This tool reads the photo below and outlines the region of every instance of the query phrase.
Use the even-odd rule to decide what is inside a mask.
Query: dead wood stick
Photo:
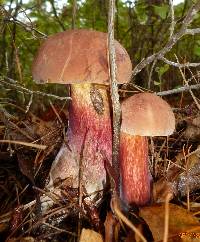
[[[188,91],[192,90],[196,90],[200,89],[200,84],[194,84],[196,85],[184,86],[174,89],[168,90],[155,93],[159,96],[163,96],[175,94]]]
[[[60,100],[71,100],[71,97],[63,97],[52,94],[47,93],[39,91],[34,91],[24,87],[18,84],[17,81],[14,80],[10,78],[6,77],[4,77],[0,76],[0,83],[2,83],[6,86],[7,85],[13,87],[15,89],[20,90],[25,93],[31,95],[37,95],[46,96],[52,98],[54,98]],[[8,80],[9,82],[4,81],[4,79]]]
[[[114,41],[114,30],[115,8],[115,0],[110,0],[109,2],[108,33],[108,52],[110,78],[110,82],[111,98],[112,102],[113,122],[113,135],[112,156],[112,166],[115,172],[117,179],[114,189],[114,193],[115,193],[119,196],[120,191],[119,187],[120,183],[119,168],[120,170],[119,163],[119,152],[120,130],[121,110],[120,106],[118,90],[116,75],[116,59]]]

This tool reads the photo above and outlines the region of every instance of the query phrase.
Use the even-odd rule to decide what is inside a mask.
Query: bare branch
[[[72,29],[75,29],[76,27],[76,20],[77,6],[77,1],[75,0],[73,0],[72,13],[72,27],[71,25]]]
[[[188,91],[192,90],[196,90],[200,89],[200,84],[195,84],[197,85],[183,86],[178,88],[165,91],[155,93],[157,94],[155,95],[161,96],[165,96],[179,93]]]
[[[200,110],[200,105],[197,99],[191,89],[189,89],[190,94],[192,97],[195,103],[199,110]],[[183,79],[185,83],[185,85],[189,87],[188,81],[187,81],[184,73],[180,67],[179,70]],[[176,58],[177,62],[179,62],[177,55]]]
[[[5,17],[4,18],[5,23],[6,21],[9,22],[14,23],[20,26],[26,30],[26,31],[31,33],[34,37],[37,37],[33,34],[36,33],[40,35],[44,38],[47,38],[47,35],[38,30],[34,28],[32,22],[30,23],[32,24],[26,24],[23,22],[19,20],[14,16],[9,13],[2,5],[0,5],[0,9],[3,13]],[[30,22],[30,19],[29,20]]]
[[[188,26],[192,21],[197,12],[200,10],[200,0],[198,0],[196,4],[194,5],[189,9],[187,14],[183,21],[182,25],[180,29],[177,33],[174,33],[166,45],[161,50],[154,54],[141,61],[134,69],[132,73],[132,76],[134,76],[138,73],[145,67],[156,59],[157,60],[162,60],[166,53],[170,51],[172,48],[177,42],[179,40],[185,35],[188,34],[192,34],[199,33],[199,29],[195,29],[193,30],[187,29]]]
[[[114,41],[114,29],[115,7],[115,0],[110,0],[109,3],[109,7],[108,28],[108,36],[109,64],[110,78],[111,92],[111,96],[113,112],[113,140],[112,161],[112,165],[114,170],[116,174],[117,180],[118,178],[117,184],[115,184],[114,191],[119,196],[120,191],[119,187],[120,183],[119,168],[120,170],[119,163],[119,148],[120,130],[120,126],[121,110],[119,100],[118,88],[117,84],[116,73],[116,59]]]
[[[11,82],[7,82],[3,80],[5,79],[0,79],[0,82],[4,84],[5,85],[11,86],[12,87],[16,90],[20,90],[26,93],[27,94],[31,95],[31,96],[35,94],[36,95],[46,96],[49,97],[54,98],[60,100],[71,100],[71,97],[62,97],[52,94],[45,93],[40,91],[34,91],[26,88],[16,83],[16,81],[10,78],[6,77],[6,79]]]
[[[148,89],[150,89],[152,80],[152,76],[154,68],[157,62],[156,58],[153,62],[153,63],[150,70],[148,84]]]
[[[171,38],[174,32],[175,27],[174,14],[173,0],[169,0],[170,7],[171,21],[170,30],[170,34],[169,38]]]
[[[185,34],[192,35],[199,34],[200,32],[200,28],[197,28],[193,29],[186,29],[186,30]]]
[[[161,60],[162,60],[166,63],[175,67],[181,68],[188,67],[196,67],[200,66],[200,63],[192,63],[188,62],[184,64],[179,63],[175,62],[169,60],[164,57],[162,57]]]
[[[50,4],[51,4],[52,8],[55,18],[62,29],[63,31],[66,30],[66,29],[63,23],[60,19],[57,14],[57,12],[56,8],[54,4],[54,0],[49,0]]]

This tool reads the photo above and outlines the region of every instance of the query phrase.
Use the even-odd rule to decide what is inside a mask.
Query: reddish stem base
[[[67,145],[63,145],[52,166],[51,173],[50,171],[51,185],[58,178],[66,181],[68,186],[77,188],[79,184],[80,164],[82,168],[82,185],[89,194],[98,190],[102,189],[106,181],[106,172],[104,166],[105,157],[111,161],[112,155],[112,135],[110,114],[107,93],[106,89],[95,89],[93,85],[89,84],[76,84],[71,87],[71,92],[72,102],[69,108],[69,126],[67,134]]]

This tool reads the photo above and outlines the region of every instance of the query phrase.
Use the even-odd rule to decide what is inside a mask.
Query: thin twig
[[[13,87],[13,88],[21,90],[31,95],[38,95],[45,96],[53,98],[60,100],[71,100],[71,97],[62,97],[52,94],[45,93],[40,91],[34,91],[26,88],[20,85],[16,84],[16,81],[10,78],[6,77],[4,78],[8,80],[11,82],[7,82],[2,79],[0,79],[0,82],[4,84],[5,85],[7,85]],[[0,78],[2,78],[1,75]]]
[[[173,35],[175,26],[174,16],[174,13],[173,0],[169,0],[170,8],[171,21],[170,30],[170,36],[169,38],[170,40]]]
[[[50,4],[51,4],[54,15],[56,20],[64,32],[66,30],[65,26],[63,22],[59,17],[57,13],[57,12],[54,2],[56,1],[52,0],[49,0]]]
[[[200,110],[200,105],[197,99],[193,93],[191,89],[189,89],[189,91],[195,103],[199,110]],[[189,87],[188,81],[187,81],[185,76],[181,68],[179,68],[181,75],[185,83],[185,85]],[[175,54],[178,64],[179,62],[179,61],[176,55]]]
[[[200,62],[198,63],[192,63],[188,62],[183,64],[175,62],[169,60],[164,57],[162,57],[161,60],[170,65],[176,67],[180,68],[189,67],[196,67],[200,66]]]
[[[183,146],[183,152],[185,164],[186,170],[186,186],[187,202],[187,209],[189,213],[190,211],[190,193],[189,178],[188,174],[189,166],[189,161],[186,156],[185,146]],[[190,146],[189,150],[191,148]],[[190,150],[189,151],[190,153]]]
[[[148,89],[150,89],[152,80],[152,76],[154,68],[157,62],[157,60],[154,60],[153,64],[152,64],[149,76],[148,85]]]
[[[81,149],[79,161],[79,166],[78,183],[79,203],[79,207],[82,208],[83,198],[83,175],[84,171],[83,162],[83,156],[86,143],[86,140],[87,134],[89,130],[87,129],[86,128],[85,133],[83,139],[83,141],[81,145]],[[81,216],[81,212],[79,212],[78,217],[79,217],[78,224],[78,242],[80,239],[82,223]]]
[[[169,202],[172,197],[171,193],[168,193],[166,197],[165,204],[165,222],[164,231],[163,242],[167,242],[168,241],[169,225]]]
[[[73,0],[72,13],[72,29],[75,29],[76,27],[76,20],[77,6],[77,1],[75,0]]]
[[[9,140],[0,140],[0,143],[4,143],[15,144],[26,146],[38,149],[43,149],[43,150],[47,148],[47,147],[46,145],[42,145],[31,143],[19,141]]]
[[[200,32],[200,28],[197,28],[193,29],[188,29],[186,30],[186,34],[192,35],[199,34]]]
[[[118,179],[117,183],[115,187],[117,195],[119,195],[120,191],[119,187],[120,183],[119,168],[119,150],[120,130],[120,126],[121,110],[119,100],[118,88],[117,84],[116,73],[116,59],[114,41],[114,29],[115,7],[115,0],[110,0],[109,3],[109,7],[108,28],[108,36],[109,64],[110,79],[111,91],[111,96],[113,112],[113,136],[112,165],[114,170],[117,175],[117,179]]]
[[[200,89],[200,84],[194,84],[196,85],[191,85],[183,86],[178,88],[165,91],[155,93],[159,96],[165,96],[179,93],[188,91],[192,90],[196,90]]]
[[[26,31],[31,33],[35,39],[36,35],[35,37],[34,32],[38,34],[43,38],[47,38],[47,35],[38,30],[34,28],[32,23],[32,21],[30,25],[26,24],[23,22],[19,20],[14,16],[9,13],[10,12],[5,9],[5,7],[4,9],[2,5],[0,5],[0,9],[4,14],[4,21],[10,22],[18,25],[25,29]]]
[[[75,233],[68,231],[65,229],[61,229],[51,224],[46,222],[43,222],[41,223],[49,227],[50,228],[55,230],[60,233],[66,233],[75,237],[77,237],[77,235]]]

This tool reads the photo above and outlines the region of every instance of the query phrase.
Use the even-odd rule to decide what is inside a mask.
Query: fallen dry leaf
[[[169,225],[168,242],[183,241],[188,241],[186,240],[181,240],[190,238],[194,239],[198,238],[200,242],[200,224],[197,218],[195,217],[185,209],[177,205],[173,204],[169,204]],[[140,212],[140,216],[146,221],[151,231],[154,238],[155,242],[162,241],[163,241],[164,232],[165,210],[165,205],[163,204],[159,204],[161,205],[156,205],[148,207],[145,207],[141,208]]]
[[[82,229],[81,235],[80,238],[80,242],[103,242],[102,236],[98,233],[92,230],[88,229]]]

